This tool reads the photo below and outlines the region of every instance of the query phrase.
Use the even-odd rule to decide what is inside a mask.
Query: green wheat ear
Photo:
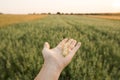
[[[64,57],[68,55],[68,46],[70,45],[66,44],[65,44],[63,48],[63,53],[62,54]]]

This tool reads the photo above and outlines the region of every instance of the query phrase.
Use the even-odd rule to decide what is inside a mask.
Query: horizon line
[[[62,14],[120,14],[120,12],[63,12],[57,11],[60,12]],[[58,12],[36,12],[24,13],[8,13],[0,12],[0,14],[48,14],[48,13],[52,14],[56,14]]]

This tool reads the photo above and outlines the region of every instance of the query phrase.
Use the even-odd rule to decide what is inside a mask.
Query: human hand
[[[79,41],[77,44],[77,41],[73,39],[63,39],[55,48],[51,49],[50,50],[50,46],[48,42],[45,42],[44,47],[42,51],[42,52],[44,59],[44,64],[48,64],[46,65],[50,64],[49,65],[57,68],[61,70],[65,68],[71,61],[73,57],[79,48],[81,44]],[[68,53],[68,55],[64,56],[63,55],[64,49],[63,48],[66,44],[70,45],[67,47]]]
[[[44,63],[42,67],[42,68],[38,74],[35,78],[34,80],[58,80],[59,76],[61,72],[71,61],[76,52],[79,48],[81,44],[79,41],[77,44],[77,41],[73,39],[63,39],[55,48],[51,49],[50,50],[50,46],[47,41],[46,43],[45,41],[44,47],[42,51],[42,52],[44,59]],[[63,56],[64,53],[66,56]],[[67,51],[67,56],[66,54]]]

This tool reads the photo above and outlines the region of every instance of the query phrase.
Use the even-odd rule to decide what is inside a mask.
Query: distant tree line
[[[65,13],[61,12],[63,13],[60,12],[55,13],[58,15],[120,15],[120,13]]]
[[[120,13],[67,13],[59,12],[53,13],[47,12],[49,13],[29,13],[29,15],[40,15],[38,14],[45,15],[52,15],[50,14],[55,15],[120,15]]]
[[[72,13],[74,12],[68,13],[59,12],[53,13],[50,12],[46,13],[38,13],[32,12],[34,13],[28,13],[28,15],[52,15],[50,14],[55,15],[120,15],[120,12],[116,13]],[[5,13],[0,12],[0,16],[1,15]]]
[[[120,15],[120,13],[62,13],[58,12],[55,14],[60,15]]]

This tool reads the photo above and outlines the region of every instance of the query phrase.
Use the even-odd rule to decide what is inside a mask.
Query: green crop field
[[[49,42],[51,46],[51,48],[55,47],[64,37],[76,39],[76,40],[81,42],[82,43],[81,47],[78,51],[74,57],[72,61],[63,71],[60,76],[59,80],[120,80],[120,20],[112,20],[99,18],[83,16],[73,15],[51,15],[41,19],[28,22],[22,22],[14,24],[13,24],[3,27],[0,28],[0,80],[33,80],[34,78],[38,73],[43,63],[43,59],[41,51],[43,47],[44,42]]]

